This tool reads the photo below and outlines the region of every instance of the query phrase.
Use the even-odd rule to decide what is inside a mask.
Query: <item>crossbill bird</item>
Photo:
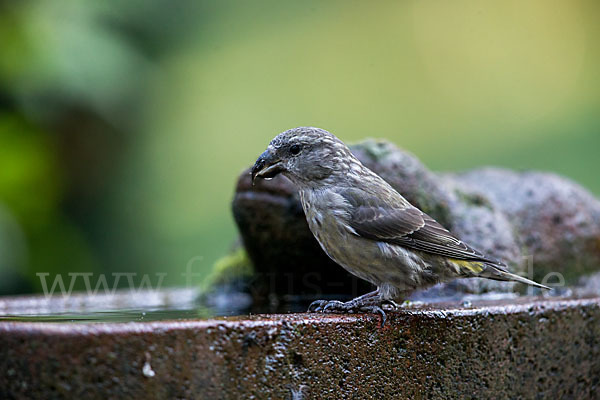
[[[381,306],[405,298],[410,292],[454,279],[469,277],[484,278],[502,281],[514,281],[542,288],[549,288],[508,271],[505,263],[488,257],[462,241],[428,215],[411,204],[384,180],[361,163],[341,140],[325,130],[311,127],[300,127],[285,131],[276,136],[257,160],[251,171],[253,183],[256,178],[270,179],[281,173],[297,186],[309,228],[327,255],[338,264],[354,275],[375,285],[378,289],[347,302],[318,300],[310,304],[309,311],[334,313],[355,312],[378,312],[385,323],[385,313]]]

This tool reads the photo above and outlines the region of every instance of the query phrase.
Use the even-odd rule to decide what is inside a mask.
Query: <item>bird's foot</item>
[[[322,312],[324,308],[327,304],[334,303],[339,303],[343,304],[342,302],[335,300],[314,300],[309,306],[307,312]]]
[[[390,304],[395,307],[397,306],[392,300],[384,300],[377,296],[372,295],[367,297],[362,296],[347,302],[343,302],[335,300],[318,300],[311,303],[307,312],[337,313],[376,313],[381,316],[382,326],[384,326],[387,318],[385,312],[382,307],[385,304]]]

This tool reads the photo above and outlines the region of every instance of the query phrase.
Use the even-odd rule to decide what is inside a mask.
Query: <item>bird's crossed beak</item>
[[[276,157],[271,151],[267,150],[263,152],[254,165],[251,172],[253,186],[256,179],[258,177],[265,179],[270,179],[274,177],[285,170],[282,160]]]

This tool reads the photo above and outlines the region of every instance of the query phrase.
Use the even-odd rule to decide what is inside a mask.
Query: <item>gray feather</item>
[[[348,202],[352,206],[350,224],[355,231],[361,236],[368,239],[390,243],[436,255],[463,260],[488,262],[505,270],[505,266],[500,262],[486,257],[481,253],[466,244],[451,233],[431,217],[413,206],[404,204],[400,201],[394,203],[392,197],[387,200],[371,195],[357,188],[343,189],[340,193]]]

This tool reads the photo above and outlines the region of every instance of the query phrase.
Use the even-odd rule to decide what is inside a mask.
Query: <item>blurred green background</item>
[[[164,285],[183,285],[185,265],[193,259],[197,283],[211,270],[214,260],[227,252],[237,235],[229,209],[236,178],[265,148],[269,140],[279,132],[300,125],[320,126],[349,142],[369,137],[387,138],[418,155],[429,167],[438,170],[459,170],[481,165],[551,170],[573,178],[600,195],[599,167],[600,129],[600,1],[506,1],[500,2],[366,1],[112,1],[54,0],[50,1],[0,1],[0,294],[41,291],[39,273],[110,272],[167,273]]]

